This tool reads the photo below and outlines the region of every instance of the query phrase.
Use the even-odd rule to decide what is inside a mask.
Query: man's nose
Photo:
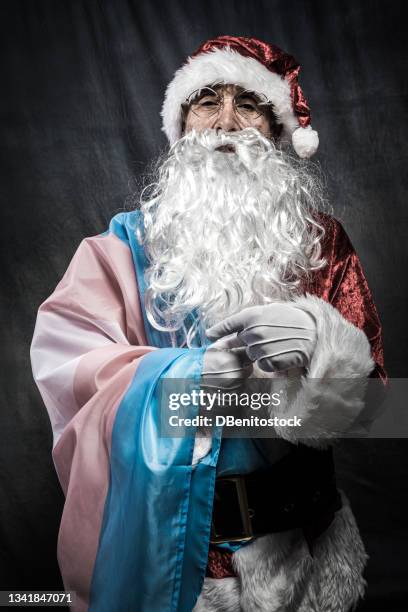
[[[226,99],[216,119],[214,127],[216,129],[221,129],[226,132],[231,131],[239,131],[241,128],[238,121],[234,108],[233,100]]]

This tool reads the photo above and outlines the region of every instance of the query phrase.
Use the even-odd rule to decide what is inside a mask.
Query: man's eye
[[[249,101],[247,102],[239,102],[237,105],[238,107],[243,109],[246,110],[253,110],[257,108],[257,106],[255,102]]]
[[[199,100],[198,104],[200,104],[202,106],[216,106],[218,103],[216,99],[209,98],[205,98],[201,100]]]

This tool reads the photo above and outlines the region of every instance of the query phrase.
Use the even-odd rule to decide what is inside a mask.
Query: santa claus
[[[355,426],[364,409],[364,383],[369,375],[384,378],[380,322],[358,258],[341,224],[327,213],[317,170],[307,160],[318,148],[318,136],[310,124],[310,110],[298,82],[299,64],[279,48],[255,39],[224,36],[205,42],[176,73],[168,87],[162,111],[163,127],[172,148],[158,163],[156,176],[142,194],[138,210],[115,215],[106,233],[83,241],[58,287],[39,309],[32,349],[33,373],[50,415],[54,433],[53,459],[66,499],[59,537],[58,556],[65,587],[77,593],[76,610],[189,611],[351,611],[365,591],[362,574],[367,558],[348,500],[336,487],[331,442]],[[279,411],[302,418],[302,428],[276,427],[277,439],[224,439],[218,430],[208,437],[164,438],[160,436],[160,383],[166,379],[181,379],[225,389],[252,376],[295,378],[297,390]],[[327,386],[327,380],[351,381],[349,385]]]

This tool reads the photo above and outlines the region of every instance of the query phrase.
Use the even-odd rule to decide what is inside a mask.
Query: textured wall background
[[[160,131],[159,113],[164,90],[176,67],[205,39],[219,34],[252,35],[275,43],[299,58],[302,65],[301,81],[312,108],[314,127],[319,130],[321,142],[318,158],[327,178],[327,189],[337,217],[342,221],[360,255],[384,325],[386,364],[392,377],[408,376],[406,357],[407,246],[406,169],[408,155],[406,18],[403,1],[231,0],[172,1],[164,4],[158,0],[63,0],[3,1],[0,6],[1,116],[1,213],[2,295],[0,307],[3,334],[1,358],[0,539],[0,588],[58,588],[59,576],[55,557],[56,537],[63,499],[52,465],[50,427],[39,395],[32,381],[28,352],[38,306],[56,286],[81,238],[104,231],[111,216],[123,208],[146,164],[167,145]],[[396,612],[407,598],[406,566],[408,493],[404,466],[407,448],[405,441],[351,441],[337,449],[340,478],[350,496],[371,557],[367,575],[370,587],[364,609],[382,609],[385,603]]]

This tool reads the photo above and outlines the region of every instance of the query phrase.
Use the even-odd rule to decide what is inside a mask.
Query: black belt
[[[334,513],[342,507],[341,498],[336,487],[332,450],[318,451],[300,445],[270,468],[256,471],[245,475],[233,475],[223,476],[216,479],[210,543],[217,544],[224,542],[245,541],[264,535],[298,528],[302,529],[311,553],[314,540],[329,527],[334,517]]]

